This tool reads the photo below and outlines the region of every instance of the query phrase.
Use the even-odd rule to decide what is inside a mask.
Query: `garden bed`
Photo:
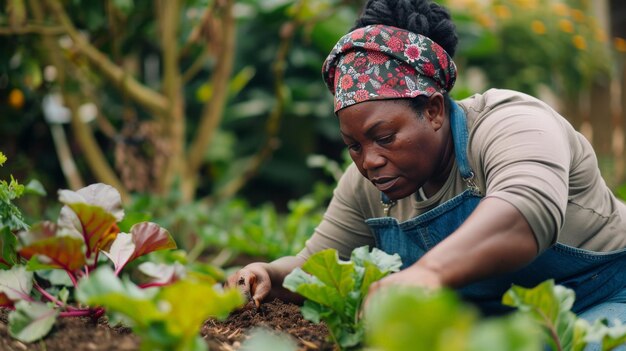
[[[201,333],[212,351],[227,351],[236,350],[246,338],[248,331],[255,327],[264,327],[291,335],[298,344],[298,349],[303,351],[316,350],[333,350],[333,344],[326,340],[328,331],[323,324],[314,324],[304,319],[300,313],[299,306],[275,300],[261,305],[258,309],[249,305],[232,313],[225,321],[207,320],[201,329]],[[11,351],[15,350],[78,351],[113,350],[127,351],[138,350],[140,340],[128,328],[108,326],[104,317],[95,322],[89,318],[59,318],[50,334],[42,340],[31,344],[25,344],[10,337],[7,328],[8,309],[0,309],[0,350]]]

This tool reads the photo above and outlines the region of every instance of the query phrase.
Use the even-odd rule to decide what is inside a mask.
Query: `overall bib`
[[[556,284],[563,285],[575,291],[576,297],[573,311],[582,317],[592,320],[598,317],[617,318],[626,323],[626,249],[610,252],[593,252],[557,243],[520,270],[480,281],[457,290],[463,298],[475,304],[488,316],[512,310],[500,302],[503,295],[513,284],[529,287],[533,287],[548,279],[554,279]],[[468,130],[464,111],[452,101],[450,118],[457,165],[461,175],[465,181],[467,188],[463,193],[414,218],[401,223],[391,217],[374,218],[366,220],[374,235],[377,247],[390,254],[397,253],[401,256],[404,268],[410,266],[436,245],[454,232],[468,217],[478,205],[482,196],[473,181],[474,174],[468,162],[467,152]],[[387,208],[392,205],[387,197],[382,194],[382,199]]]

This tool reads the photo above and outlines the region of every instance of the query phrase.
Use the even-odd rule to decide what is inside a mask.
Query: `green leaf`
[[[321,305],[329,307],[338,313],[343,314],[345,306],[345,300],[337,291],[334,287],[326,285],[317,277],[305,272],[300,268],[296,268],[289,274],[285,278],[283,282],[283,286],[288,289],[299,294],[304,297]]]
[[[353,290],[355,285],[354,272],[354,264],[350,262],[339,261],[337,250],[331,249],[326,249],[312,255],[302,266],[302,270],[317,277],[321,281],[325,284],[335,289],[341,297],[346,297],[349,292]]]
[[[470,307],[461,303],[453,291],[443,290],[435,292],[428,292],[422,289],[413,287],[396,287],[392,289],[383,289],[372,296],[365,309],[365,320],[367,344],[377,350],[384,351],[409,350],[422,351],[457,351],[466,350],[470,333],[477,318],[477,312]]]
[[[351,256],[351,260],[357,265],[365,267],[365,263],[368,262],[374,264],[380,271],[386,275],[387,273],[399,271],[402,265],[401,257],[397,254],[391,255],[377,248],[373,248],[371,252],[368,250],[368,246],[364,246],[353,250]]]
[[[168,331],[174,335],[179,335],[185,338],[190,338],[198,333],[202,325],[203,321],[210,317],[215,317],[221,319],[227,317],[230,312],[244,304],[245,300],[241,292],[237,289],[229,289],[222,291],[217,291],[214,285],[203,282],[199,282],[187,280],[182,280],[163,288],[157,298],[161,305],[164,301],[169,307],[167,314],[167,323]]]
[[[250,331],[248,338],[243,342],[239,350],[244,351],[294,351],[298,349],[297,343],[293,337],[285,332],[275,331],[260,327],[256,327]]]
[[[467,351],[499,351],[503,350],[512,351],[539,351],[543,350],[543,346],[541,330],[537,324],[527,315],[518,313],[514,313],[504,317],[485,319],[475,326],[470,336],[469,345]]]
[[[553,280],[548,280],[535,287],[530,289],[515,285],[508,290],[503,297],[502,302],[505,305],[516,307],[521,311],[528,313],[532,316],[534,320],[544,327],[548,342],[554,349],[562,349],[571,350],[577,348],[580,340],[576,339],[575,328],[576,317],[574,313],[570,311],[575,299],[575,294],[572,290],[559,285],[555,285]]]
[[[33,179],[25,186],[24,193],[27,194],[31,194],[41,196],[45,196],[47,193],[41,182],[35,179]]]
[[[108,266],[103,266],[94,271],[89,277],[81,279],[75,292],[75,297],[78,301],[91,306],[104,306],[108,313],[121,313],[133,323],[133,326],[143,329],[147,328],[153,320],[160,320],[163,314],[154,303],[153,299],[157,291],[154,289],[141,289],[128,280],[124,281],[118,278],[112,270]]]
[[[17,253],[16,249],[17,245],[17,238],[11,231],[8,227],[0,227],[0,269],[9,269],[17,263]]]
[[[73,272],[83,267],[86,263],[83,251],[83,240],[69,236],[56,236],[37,241],[19,250],[20,255],[27,259],[31,259],[34,255],[39,255],[38,259],[39,263],[43,263],[45,268],[58,268],[63,269],[69,272]]]
[[[581,327],[587,331],[587,332],[584,338],[586,343],[596,343],[602,345],[602,350],[612,350],[617,347],[626,344],[626,326],[621,321],[617,320],[614,321],[613,325],[609,326],[609,322],[604,318],[596,320],[593,325],[589,325],[587,321],[580,320],[586,322],[586,326]]]
[[[4,166],[2,165],[7,161],[7,157],[0,151],[0,166]]]
[[[11,312],[8,317],[9,330],[9,334],[20,341],[29,343],[42,338],[48,334],[55,322],[58,311],[49,307],[45,303],[21,301],[15,304],[15,311]]]
[[[17,265],[10,268],[12,269],[0,271],[0,293],[4,293],[8,298],[14,301],[25,299],[29,297],[33,284],[33,273],[26,270],[26,267]]]

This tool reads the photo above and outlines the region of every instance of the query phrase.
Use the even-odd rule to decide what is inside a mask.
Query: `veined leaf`
[[[67,206],[62,207],[58,223],[65,230],[69,231],[70,235],[83,238],[86,245],[86,255],[88,259],[93,256],[100,250],[107,250],[119,232],[116,222],[120,221],[124,214],[121,204],[121,198],[119,193],[114,187],[99,183],[88,186],[77,191],[59,190],[59,200]]]
[[[575,299],[574,291],[559,285],[555,285],[553,280],[548,280],[531,289],[524,288],[515,285],[506,292],[502,300],[502,304],[516,307],[522,311],[529,313],[545,330],[549,344],[555,349],[572,350],[576,349],[581,341],[575,337],[576,335],[575,324],[577,318],[574,313],[570,311]]]
[[[148,222],[144,222],[132,226],[130,234],[120,233],[112,244],[108,252],[103,252],[114,262],[116,274],[118,274],[127,263],[139,257],[154,251],[168,249],[176,249],[176,244],[169,232],[155,223]]]
[[[345,299],[340,296],[335,288],[327,285],[315,276],[307,273],[300,268],[296,268],[289,274],[285,278],[283,282],[283,286],[288,289],[299,294],[307,299],[315,302],[321,305],[329,307],[340,314],[344,314],[345,303]]]
[[[61,202],[65,204],[74,203],[84,203],[100,207],[114,216],[117,222],[121,221],[124,216],[124,211],[122,206],[121,197],[118,190],[111,186],[101,183],[96,183],[83,188],[75,192],[68,190],[59,190],[59,198]],[[63,209],[61,215],[63,217]]]
[[[10,335],[23,342],[33,342],[47,335],[54,323],[58,314],[57,310],[53,309],[42,303],[34,302],[19,301],[15,306],[15,311],[11,312],[8,317],[9,323],[9,331]]]
[[[170,285],[164,287],[157,298],[159,303],[167,303],[170,307],[167,316],[167,327],[170,333],[174,335],[179,335],[185,338],[190,338],[196,335],[199,331],[203,321],[210,317],[215,317],[221,319],[227,317],[230,312],[236,308],[241,306],[245,303],[245,299],[239,290],[235,288],[222,291],[218,291],[215,286],[204,282],[199,282],[188,280],[182,280]]]
[[[120,313],[129,318],[136,327],[143,328],[147,328],[153,320],[162,318],[162,313],[152,301],[156,293],[156,289],[141,289],[128,280],[124,281],[117,277],[113,271],[108,266],[103,266],[94,271],[88,278],[81,279],[75,292],[75,296],[78,301],[91,306],[104,306],[108,313]]]
[[[109,245],[113,242],[119,232],[114,216],[100,207],[83,203],[72,203],[67,205],[70,209],[74,211],[75,219],[73,222],[73,227],[62,227],[69,230],[72,236],[82,237],[86,245],[86,256],[91,257],[98,251],[108,249]],[[58,222],[61,223],[61,217]]]
[[[20,256],[30,259],[36,255],[44,256],[47,260],[39,263],[44,263],[44,268],[60,268],[70,272],[74,272],[85,265],[85,255],[82,249],[83,245],[83,240],[69,236],[56,236],[37,241],[19,250]]]
[[[138,266],[139,270],[146,275],[152,278],[152,283],[162,285],[169,284],[173,282],[177,281],[185,277],[187,272],[185,266],[177,262],[173,264],[169,264],[148,262],[144,262]]]
[[[32,289],[33,279],[33,273],[26,270],[26,267],[17,265],[8,270],[0,271],[0,293],[4,293],[10,300],[16,301],[24,299],[28,297]]]
[[[57,224],[53,222],[47,221],[43,221],[33,225],[27,230],[22,231],[18,233],[22,244],[25,245],[29,245],[35,242],[45,239],[50,238],[55,236],[57,232]]]
[[[0,230],[0,269],[9,269],[17,263],[17,253],[16,249],[17,245],[17,239],[8,227],[2,227]]]
[[[374,264],[382,273],[386,275],[391,272],[395,272],[399,271],[402,265],[401,257],[397,254],[391,255],[377,248],[373,248],[371,252],[368,250],[368,246],[363,246],[352,251],[351,259],[357,266],[365,266],[365,261]]]
[[[325,284],[335,289],[341,297],[346,297],[349,292],[353,290],[355,285],[354,272],[354,264],[351,262],[340,261],[336,250],[332,249],[326,249],[312,255],[302,266],[302,270],[317,277],[321,281]]]

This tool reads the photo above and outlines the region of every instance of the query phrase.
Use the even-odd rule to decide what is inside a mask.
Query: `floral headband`
[[[322,71],[325,83],[335,98],[335,112],[341,109],[367,100],[409,98],[421,95],[431,96],[434,92],[447,93],[453,88],[456,78],[456,66],[446,51],[428,37],[391,26],[381,25],[370,25],[353,31],[343,36],[334,47],[324,62]]]

